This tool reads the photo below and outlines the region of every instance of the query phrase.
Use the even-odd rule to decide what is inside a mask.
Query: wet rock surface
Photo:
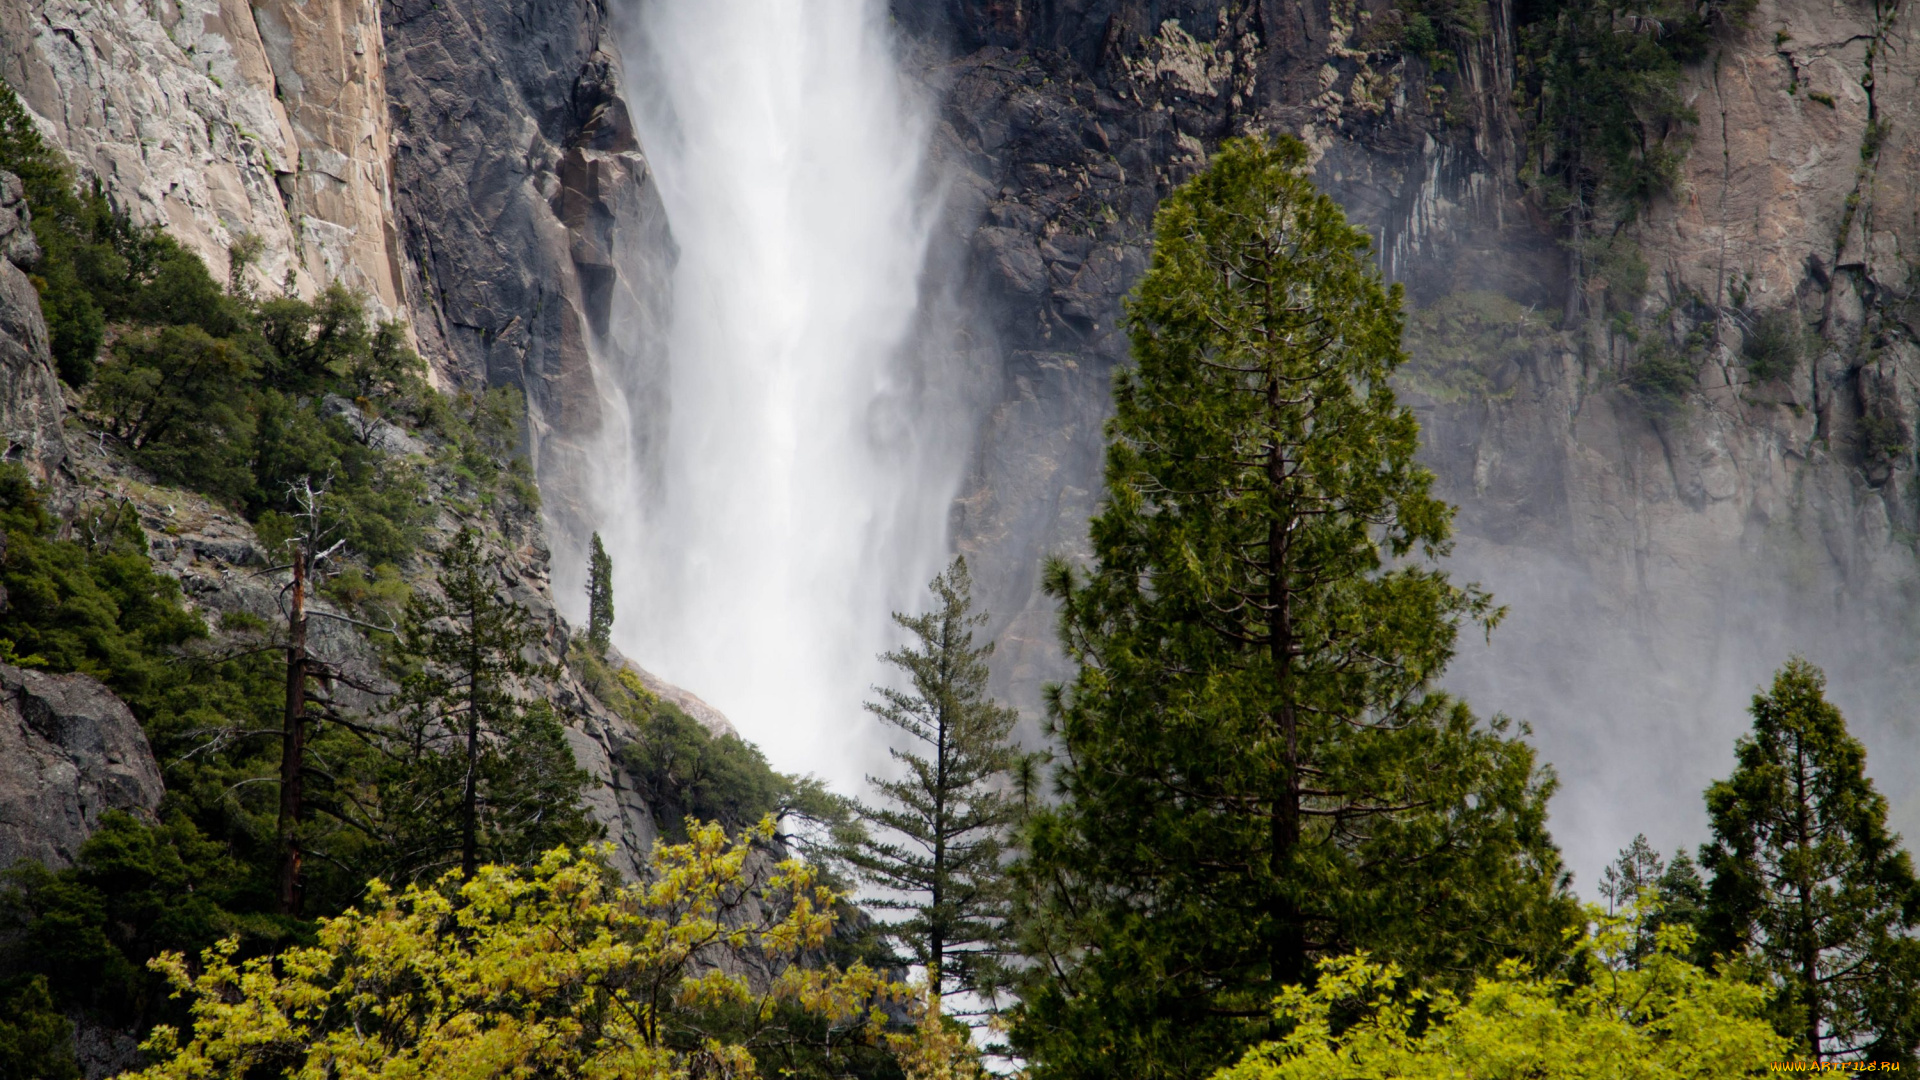
[[[453,0],[390,0],[384,6],[398,230],[407,263],[415,326],[425,351],[452,381],[468,386],[513,384],[526,392],[534,422],[533,449],[558,541],[583,548],[591,525],[580,518],[580,490],[596,472],[587,448],[602,423],[600,378],[624,378],[646,386],[659,377],[640,337],[617,326],[661,309],[666,301],[664,270],[674,258],[663,211],[619,92],[621,74],[607,9],[599,0]],[[596,351],[607,359],[596,373]]]

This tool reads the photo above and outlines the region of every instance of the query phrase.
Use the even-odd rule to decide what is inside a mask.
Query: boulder
[[[160,772],[147,739],[128,707],[99,681],[84,674],[53,675],[0,664],[0,869],[23,859],[35,859],[52,868],[69,866],[105,811],[116,810],[152,814],[164,793]]]

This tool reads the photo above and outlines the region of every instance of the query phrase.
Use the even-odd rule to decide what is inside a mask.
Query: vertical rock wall
[[[1516,30],[1511,2],[1489,0],[1482,37],[1452,47],[1447,74],[1405,51],[1390,4],[1095,0],[894,0],[896,18],[921,43],[922,67],[945,94],[942,153],[960,177],[949,220],[968,304],[992,315],[974,341],[980,372],[999,386],[956,526],[1001,624],[996,690],[1034,711],[1040,683],[1063,674],[1035,571],[1043,555],[1084,551],[1084,520],[1096,500],[1108,378],[1125,354],[1119,299],[1144,269],[1152,204],[1228,135],[1281,132],[1303,137],[1315,157],[1315,178],[1374,236],[1383,268],[1427,314],[1409,343],[1420,360],[1403,394],[1419,411],[1442,492],[1461,507],[1456,571],[1489,584],[1514,612],[1490,648],[1467,641],[1453,679],[1483,709],[1535,719],[1543,752],[1567,777],[1556,826],[1583,872],[1642,828],[1663,846],[1698,838],[1701,787],[1726,767],[1751,687],[1795,650],[1827,665],[1909,830],[1920,824],[1908,693],[1915,679],[1915,378],[1920,375],[1912,287],[1920,168],[1908,128],[1920,79],[1897,5],[1763,0],[1745,30],[1722,34],[1713,58],[1686,73],[1682,92],[1698,115],[1680,189],[1644,212],[1628,233],[1650,269],[1646,293],[1612,322],[1596,282],[1577,326],[1554,328],[1568,286],[1557,226],[1519,184],[1526,134],[1513,106]],[[1790,379],[1756,382],[1741,351],[1758,316],[1784,306],[1803,318],[1813,344]],[[1626,385],[1642,348],[1657,340],[1685,350],[1699,377],[1678,408],[1659,407]]]
[[[665,302],[650,269],[671,264],[672,248],[658,200],[618,92],[619,70],[604,7],[596,0],[458,0],[391,0],[385,5],[397,213],[417,331],[427,351],[453,380],[466,386],[513,384],[525,389],[533,417],[536,464],[563,550],[584,545],[577,492],[594,481],[595,465],[584,450],[602,424],[602,393],[595,358],[603,357],[605,372],[625,374],[645,365],[620,352],[640,337],[611,332],[616,320],[641,318]]]
[[[973,477],[957,516],[957,544],[973,558],[1002,641],[995,688],[1032,714],[1039,710],[1041,684],[1061,674],[1050,604],[1038,591],[1038,569],[1046,554],[1081,552],[1086,521],[1095,504],[1111,372],[1127,355],[1120,300],[1146,267],[1153,207],[1227,136],[1272,133],[1297,134],[1314,153],[1316,178],[1375,236],[1389,274],[1426,299],[1462,287],[1493,288],[1539,302],[1556,295],[1562,260],[1519,191],[1517,124],[1511,113],[1512,42],[1497,33],[1461,53],[1456,100],[1449,100],[1422,59],[1400,55],[1398,36],[1375,30],[1395,12],[1391,4],[1178,2],[990,3],[895,0],[897,21],[918,37],[920,67],[944,95],[939,155],[957,178],[946,227],[962,309],[989,315],[966,327],[980,380],[998,389],[980,437]],[[1506,0],[1495,0],[1490,16],[1498,26],[1511,23]]]
[[[269,0],[255,9],[241,0],[29,0],[0,10],[0,71],[87,180],[100,180],[113,200],[139,223],[162,225],[223,275],[230,245],[244,235],[258,236],[264,245],[253,276],[255,286],[279,288],[290,278],[303,294],[336,279],[362,289],[389,315],[402,312],[391,220],[381,26],[371,0],[309,0],[305,5]]]

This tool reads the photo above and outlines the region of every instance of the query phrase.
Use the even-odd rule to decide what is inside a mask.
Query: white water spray
[[[928,129],[921,106],[898,72],[881,0],[641,0],[627,29],[624,58],[641,141],[654,170],[678,249],[668,356],[670,407],[659,491],[605,490],[596,493],[601,528],[616,562],[617,640],[629,656],[722,709],[784,771],[814,772],[848,791],[879,764],[879,739],[860,703],[885,674],[875,655],[895,642],[889,611],[922,606],[924,586],[946,555],[946,514],[959,480],[965,425],[943,387],[937,349],[910,349],[933,210],[921,170]]]

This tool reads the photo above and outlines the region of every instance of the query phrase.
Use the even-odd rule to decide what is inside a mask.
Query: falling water
[[[656,488],[599,491],[601,526],[616,561],[617,642],[641,663],[720,707],[784,771],[812,771],[845,788],[875,767],[876,730],[860,707],[868,687],[886,674],[875,655],[895,642],[889,610],[913,605],[946,551],[945,518],[959,479],[958,422],[941,388],[938,354],[914,333],[933,202],[922,168],[928,127],[920,101],[900,75],[880,0],[638,0],[625,35],[624,61],[638,127],[680,255],[673,272],[666,432]]]

